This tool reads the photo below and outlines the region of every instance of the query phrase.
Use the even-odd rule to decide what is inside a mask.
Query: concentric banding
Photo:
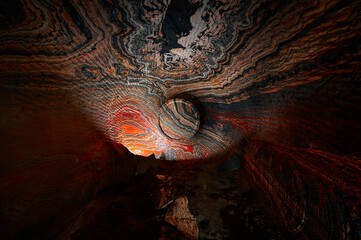
[[[162,106],[161,108],[159,120],[160,127],[165,135],[173,139],[188,139],[194,136],[199,128],[200,122],[200,116],[198,111],[196,107],[190,102],[186,100],[182,99],[171,99]]]

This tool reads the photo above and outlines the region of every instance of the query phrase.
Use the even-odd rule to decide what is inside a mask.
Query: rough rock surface
[[[168,210],[165,217],[165,221],[175,226],[178,230],[186,235],[187,235],[194,239],[198,239],[198,232],[199,232],[197,224],[196,219],[190,212],[188,206],[189,203],[187,198],[183,196],[184,197],[177,198],[174,202],[173,206]]]

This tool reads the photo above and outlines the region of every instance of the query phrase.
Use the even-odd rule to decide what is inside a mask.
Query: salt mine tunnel
[[[361,1],[339,0],[88,0],[0,0],[0,239],[202,239],[206,240],[221,239],[303,239],[314,240],[361,239],[361,83]]]

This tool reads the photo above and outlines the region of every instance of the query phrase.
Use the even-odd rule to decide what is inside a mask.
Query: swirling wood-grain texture
[[[52,129],[50,118],[57,123],[55,134],[60,134],[72,124],[74,133],[91,145],[92,134],[88,136],[84,126],[90,124],[116,145],[124,146],[137,155],[148,156],[152,154],[168,160],[183,160],[213,158],[229,152],[238,152],[251,179],[263,191],[274,209],[292,232],[310,231],[316,239],[356,238],[361,236],[360,206],[361,176],[360,147],[361,7],[360,1],[329,0],[283,1],[264,0],[242,1],[207,0],[201,1],[162,0],[44,1],[2,1],[0,20],[0,84],[2,104],[1,128],[4,133],[1,146],[13,152],[14,160],[5,159],[1,169],[6,186],[17,179],[9,180],[7,176],[16,176],[16,161],[23,163],[25,148],[37,149],[27,142],[32,136],[24,136],[23,131],[32,135],[49,134],[45,129]],[[195,129],[192,120],[184,126],[173,126],[180,119],[164,118],[163,127],[159,124],[162,107],[172,99],[194,99],[196,103],[194,113],[199,114],[199,125]],[[68,114],[67,99],[85,116],[84,120],[64,120]],[[44,148],[53,146],[45,135],[39,143]],[[58,161],[78,162],[77,160],[63,156]],[[166,127],[177,136],[172,138],[163,131]],[[42,164],[54,162],[45,155]],[[82,152],[74,143],[72,150]]]

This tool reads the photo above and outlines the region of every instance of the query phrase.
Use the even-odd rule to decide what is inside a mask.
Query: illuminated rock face
[[[198,239],[198,233],[199,231],[196,223],[196,219],[194,217],[190,212],[188,208],[188,199],[185,197],[181,197],[177,199],[176,198],[174,205],[172,209],[168,211],[164,220],[180,229],[178,230],[186,235],[190,235],[189,237],[192,239]]]
[[[4,160],[1,175],[3,182],[1,197],[14,184],[14,189],[29,189],[26,178],[19,177],[20,184],[11,176],[25,176],[21,172],[30,167],[63,161],[61,165],[51,169],[63,169],[61,176],[49,174],[49,182],[59,181],[57,187],[71,175],[78,181],[95,187],[98,167],[90,167],[88,162],[103,163],[112,156],[104,139],[108,140],[124,155],[123,146],[136,155],[149,156],[171,160],[198,160],[223,158],[226,153],[240,158],[254,185],[264,193],[271,206],[292,232],[309,231],[325,239],[360,235],[360,203],[361,161],[360,135],[361,129],[360,104],[361,5],[359,1],[235,1],[160,0],[116,1],[29,1],[1,2],[0,35],[0,86],[2,106],[1,127]],[[13,214],[9,209],[12,199],[2,197],[3,206],[8,217]],[[62,196],[70,200],[69,192],[76,192],[71,183]],[[81,166],[89,166],[93,174],[81,171]],[[35,197],[42,194],[35,191],[28,194]],[[52,134],[42,129],[41,125],[52,130]],[[93,191],[88,188],[82,191],[86,195]],[[15,190],[11,196],[18,197]],[[18,153],[10,155],[10,150]]]

